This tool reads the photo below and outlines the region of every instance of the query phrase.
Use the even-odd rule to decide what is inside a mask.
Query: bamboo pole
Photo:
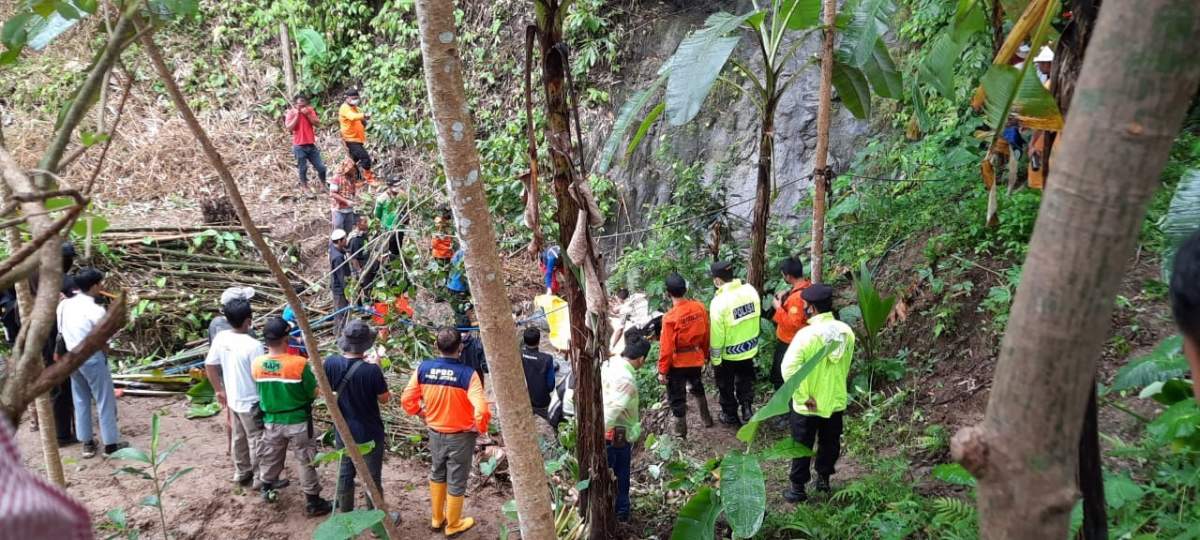
[[[319,344],[312,330],[302,302],[271,249],[254,223],[231,173],[205,131],[196,118],[172,75],[152,37],[142,33],[141,43],[176,107],[199,143],[211,165],[217,171],[229,198],[247,234],[260,251],[264,261],[271,270],[294,312],[308,350],[312,352],[309,361],[318,383],[319,394],[323,397],[337,432],[344,441],[353,441],[354,437],[338,405],[337,400],[323,367]],[[356,444],[346,444],[346,452],[377,509],[386,512],[382,524],[389,539],[400,539],[400,534],[392,520],[385,500],[379,486],[374,480]]]

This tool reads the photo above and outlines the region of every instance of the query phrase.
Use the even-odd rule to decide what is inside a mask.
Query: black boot
[[[829,477],[827,476],[818,475],[818,477],[815,483],[815,489],[820,492],[828,493],[831,492],[831,489]]]
[[[309,517],[316,517],[326,515],[332,511],[333,507],[330,501],[323,499],[318,495],[312,495],[306,494],[306,515]]]
[[[687,422],[686,417],[676,417],[674,421],[674,434],[679,437],[685,439],[687,438],[688,430]]]
[[[719,415],[719,419],[721,423],[729,426],[740,427],[742,424],[736,414],[729,414],[723,411]]]
[[[797,488],[793,486],[784,492],[784,499],[790,503],[800,503],[806,501],[808,497],[803,486]]]
[[[743,423],[749,423],[753,415],[752,405],[748,403],[743,403],[741,406],[741,414]]]
[[[706,397],[703,393],[695,396],[698,406],[699,412],[702,422],[705,427],[712,427],[714,424],[708,405]]]

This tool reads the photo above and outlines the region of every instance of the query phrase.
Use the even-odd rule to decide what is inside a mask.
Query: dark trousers
[[[776,390],[783,386],[784,381],[781,370],[782,361],[789,345],[790,344],[776,341],[770,373],[770,380],[773,386]]]
[[[350,157],[360,169],[367,171],[372,170],[372,159],[362,143],[354,142],[345,142],[346,147]]]
[[[327,170],[322,160],[321,154],[315,145],[311,144],[307,145],[297,145],[293,146],[293,154],[296,159],[299,178],[301,185],[306,186],[308,180],[307,176],[308,166],[310,162],[315,169],[322,184],[326,183],[326,178]]]
[[[342,308],[349,306],[349,302],[345,294],[344,290],[332,290],[334,309],[336,313],[334,316],[334,325],[335,335],[339,335],[347,317],[349,310],[342,311]]]
[[[632,444],[627,442],[622,448],[616,448],[610,442],[606,443],[607,461],[617,480],[617,488],[615,504],[615,509],[618,516],[625,517],[629,516],[631,509],[629,493],[630,487]]]
[[[339,512],[348,512],[353,510],[355,495],[355,480],[357,472],[351,460],[347,455],[340,460],[335,499]],[[377,440],[372,451],[363,456],[370,474],[377,485],[382,489],[381,478],[385,441]],[[368,492],[366,508],[374,510],[375,506]],[[336,443],[336,448],[340,449],[344,446],[339,439]]]
[[[673,416],[680,418],[686,416],[687,408],[686,396],[689,385],[692,395],[699,396],[704,396],[704,389],[701,378],[703,368],[699,367],[676,368],[672,366],[667,375],[667,393],[670,406]]]
[[[839,411],[832,414],[830,418],[823,418],[819,416],[797,414],[794,410],[790,413],[792,439],[797,442],[815,450],[816,458],[816,472],[823,477],[828,477],[835,473],[835,466],[840,453],[840,440],[843,429],[843,412]],[[789,478],[794,489],[802,491],[811,478],[810,466],[812,457],[792,458]]]
[[[70,444],[76,442],[74,430],[74,413],[73,398],[70,379],[51,389],[52,407],[55,418],[55,426],[57,438],[60,444]]]
[[[738,413],[738,404],[752,405],[754,398],[753,384],[755,379],[755,368],[753,358],[739,361],[724,360],[720,365],[714,366],[714,373],[719,393],[719,402],[723,413],[727,415],[737,417]]]
[[[404,231],[400,230],[395,230],[384,233],[388,235],[388,240],[387,244],[388,250],[393,259],[397,258],[401,255],[401,250],[404,238]]]

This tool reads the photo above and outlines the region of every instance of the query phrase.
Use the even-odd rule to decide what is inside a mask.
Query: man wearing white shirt
[[[82,455],[85,459],[94,457],[97,449],[91,419],[93,400],[97,407],[101,438],[106,456],[128,445],[120,441],[120,434],[117,423],[116,397],[107,359],[108,346],[105,346],[86,360],[71,376],[77,439],[84,444]],[[67,350],[73,350],[86,338],[105,315],[106,310],[95,302],[104,274],[91,267],[81,269],[74,277],[74,282],[80,293],[59,303],[57,310],[58,327]]]
[[[214,335],[205,363],[205,368],[219,402],[232,412],[232,455],[235,472],[233,481],[245,487],[251,486],[256,476],[258,461],[257,455],[258,445],[264,426],[263,413],[259,407],[259,394],[252,376],[252,364],[255,358],[266,354],[266,349],[258,340],[249,335],[252,317],[252,309],[248,300],[237,297],[224,305],[223,312],[232,329]]]

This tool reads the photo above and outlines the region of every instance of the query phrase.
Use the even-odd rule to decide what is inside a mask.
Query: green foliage
[[[723,458],[720,465],[721,481],[720,497],[723,514],[733,530],[733,538],[752,538],[761,526],[765,510],[766,498],[765,478],[757,456],[732,451]]]
[[[311,464],[315,467],[331,463],[340,462],[346,455],[348,449],[344,447],[338,449],[325,452],[319,452],[314,458]],[[369,453],[375,448],[375,441],[369,441],[357,445],[359,453],[364,455]]]
[[[1167,250],[1163,258],[1163,269],[1164,281],[1169,281],[1169,274],[1174,257],[1175,250],[1191,235],[1200,229],[1200,169],[1191,169],[1184,173],[1172,198],[1168,210],[1161,220],[1159,227],[1165,237],[1167,245]]]
[[[111,455],[112,459],[139,462],[144,467],[130,466],[122,467],[113,474],[127,474],[150,481],[153,489],[152,493],[142,498],[140,504],[157,509],[164,537],[166,537],[169,530],[165,514],[165,509],[162,498],[171,486],[182,477],[194,470],[191,466],[176,470],[164,478],[164,462],[183,445],[181,440],[164,450],[160,450],[160,427],[159,416],[156,411],[151,418],[150,445],[148,452],[132,447],[120,449]]]
[[[1177,335],[1168,338],[1159,343],[1152,352],[1132,360],[1118,370],[1112,384],[1106,391],[1113,392],[1121,392],[1144,387],[1154,383],[1159,383],[1178,378],[1188,376],[1189,368],[1186,358],[1182,355],[1182,337]]]
[[[727,35],[737,30],[755,11],[736,16],[723,12],[718,12],[709,16],[702,28],[691,33],[683,39],[676,51],[660,69],[659,74],[668,76],[665,98],[667,118],[671,125],[677,126],[685,124],[695,117],[740,39]]]
[[[954,464],[943,464],[935,466],[932,471],[933,476],[939,480],[953,485],[968,486],[972,487],[976,485],[976,480],[973,475],[960,465],[956,463]]]
[[[673,540],[712,540],[715,536],[715,525],[721,509],[717,495],[712,488],[706,486],[700,488],[697,492],[680,510],[670,537]]]
[[[355,510],[350,512],[335,512],[315,529],[313,533],[314,540],[347,540],[355,538],[360,534],[381,524],[386,515],[382,510]]]
[[[185,418],[191,419],[212,417],[220,413],[221,407],[219,403],[214,401],[203,405],[193,405],[189,407],[185,414]]]

